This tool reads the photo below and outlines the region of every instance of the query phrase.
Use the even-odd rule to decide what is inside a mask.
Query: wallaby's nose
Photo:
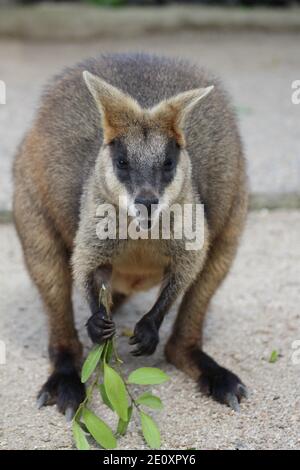
[[[154,205],[154,206],[158,204],[159,200],[157,197],[152,195],[153,196],[140,195],[135,198],[135,204],[138,205],[142,205],[147,209],[149,216],[151,212],[151,206]]]

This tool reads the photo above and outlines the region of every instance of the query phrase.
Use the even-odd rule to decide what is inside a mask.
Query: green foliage
[[[90,448],[85,435],[83,431],[77,421],[73,421],[72,426],[73,435],[77,449],[80,450],[89,450],[89,448]]]
[[[149,447],[153,449],[157,449],[160,447],[161,443],[160,436],[160,432],[156,424],[152,418],[147,414],[141,411],[140,412],[140,416],[142,428],[143,435],[146,442],[149,446]]]
[[[94,347],[87,357],[83,365],[81,375],[81,379],[82,383],[86,383],[96,368],[100,360],[101,355],[104,347],[104,345]]]
[[[103,361],[107,362],[108,363],[111,361],[113,353],[113,344],[112,340],[107,340],[105,344],[102,356]]]
[[[135,412],[139,415],[144,439],[150,448],[160,448],[160,433],[157,425],[151,416],[145,413],[141,407],[146,407],[158,410],[162,409],[163,405],[159,397],[153,395],[149,392],[145,392],[135,397],[131,389],[131,384],[138,385],[158,385],[170,379],[164,372],[157,368],[145,367],[139,368],[131,372],[126,380],[121,369],[122,362],[119,357],[113,340],[107,340],[103,345],[93,348],[87,357],[82,368],[81,379],[83,383],[90,381],[85,399],[79,407],[73,419],[72,428],[74,440],[78,450],[86,450],[90,448],[86,435],[90,435],[103,449],[113,449],[117,447],[117,438],[126,434],[129,425]],[[115,432],[99,417],[91,411],[91,402],[95,388],[99,392],[103,403],[117,416],[118,420],[117,428]],[[99,295],[100,301],[104,304],[109,316],[109,294],[103,285]]]
[[[135,370],[129,375],[128,379],[128,383],[136,384],[141,385],[153,385],[160,384],[170,379],[164,372],[157,368],[148,367],[144,367]]]
[[[128,407],[127,417],[127,421],[123,421],[120,417],[119,419],[117,429],[117,434],[121,436],[126,434],[129,423],[131,419],[133,408],[132,404],[131,406]]]
[[[108,398],[107,394],[106,393],[105,387],[103,383],[99,384],[98,386],[101,396],[102,400],[105,405],[113,411],[114,411],[114,409]]]
[[[148,392],[145,393],[141,395],[136,399],[136,403],[146,406],[153,409],[162,409],[163,407],[163,405],[159,397],[155,396]]]
[[[90,433],[100,446],[106,449],[113,449],[117,447],[117,442],[115,437],[112,431],[108,425],[87,408],[84,408],[82,414],[83,419],[85,424],[87,428]]]
[[[269,363],[273,363],[277,362],[279,358],[279,354],[278,351],[274,350],[273,350],[271,354],[269,359]]]
[[[105,363],[104,364],[104,385],[105,389],[108,399],[112,406],[119,416],[123,421],[127,422],[128,418],[128,400],[125,385],[122,379],[118,373],[112,368]]]

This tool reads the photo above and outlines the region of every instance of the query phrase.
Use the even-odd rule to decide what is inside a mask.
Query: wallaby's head
[[[195,89],[181,93],[171,98],[162,101],[150,109],[142,108],[136,100],[98,77],[86,71],[83,76],[87,86],[94,98],[100,113],[103,136],[103,141],[96,166],[97,176],[101,192],[105,191],[107,202],[118,204],[120,197],[125,199],[132,210],[142,204],[147,208],[149,215],[152,207],[152,215],[155,208],[159,210],[182,200],[184,194],[191,185],[191,162],[187,152],[184,131],[185,118],[198,101],[208,94],[213,87]]]

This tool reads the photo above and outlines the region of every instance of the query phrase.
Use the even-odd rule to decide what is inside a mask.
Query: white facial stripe
[[[104,175],[105,186],[108,192],[107,196],[110,201],[115,204],[119,204],[119,196],[123,201],[128,200],[131,198],[126,188],[119,180],[116,176],[113,166],[112,160],[108,149],[103,149],[101,153],[101,157],[100,162],[101,162],[99,171]]]

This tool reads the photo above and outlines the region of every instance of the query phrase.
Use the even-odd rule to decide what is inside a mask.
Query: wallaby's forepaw
[[[93,343],[96,343],[100,344],[104,341],[113,337],[115,333],[115,323],[111,319],[103,317],[99,311],[90,317],[86,325],[89,336]]]
[[[70,421],[73,417],[78,407],[85,397],[85,388],[80,379],[78,372],[75,369],[67,373],[67,372],[54,371],[50,376],[46,383],[44,384],[39,393],[37,399],[37,405],[39,409],[44,406],[56,404],[58,409],[61,413],[65,414],[67,421]]]
[[[207,372],[202,372],[200,379],[200,390],[207,395],[211,395],[215,400],[221,403],[226,404],[231,407],[235,411],[239,411],[239,404],[242,398],[248,398],[248,392],[247,388],[235,374],[224,368],[219,366],[216,370]]]
[[[136,325],[134,331],[134,335],[129,339],[129,344],[133,345],[137,345],[137,348],[131,353],[135,356],[146,355],[150,355],[154,353],[158,344],[159,340],[159,336],[158,329],[153,320],[144,316]]]

